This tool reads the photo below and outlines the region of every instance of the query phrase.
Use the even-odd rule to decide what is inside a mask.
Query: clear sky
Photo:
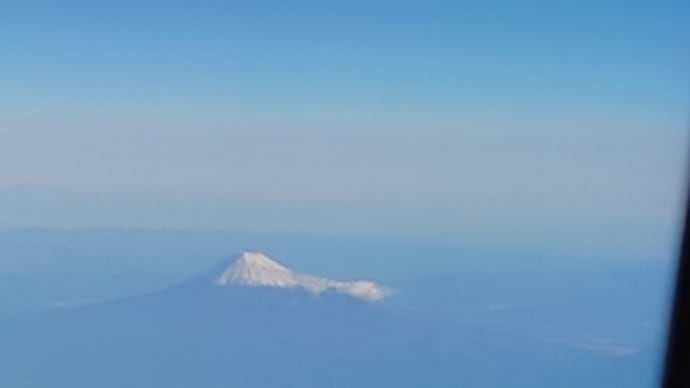
[[[570,249],[608,250],[621,255],[655,255],[669,248],[677,222],[685,165],[690,99],[690,6],[686,1],[314,1],[20,1],[3,4],[0,22],[0,229],[34,226],[79,227],[104,226],[258,230],[445,240],[494,244],[552,245]]]

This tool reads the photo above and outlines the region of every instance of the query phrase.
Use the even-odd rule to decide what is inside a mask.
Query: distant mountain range
[[[245,252],[179,285],[150,294],[88,306],[51,310],[0,320],[0,386],[50,388],[185,388],[189,387],[212,388],[230,387],[247,388],[373,388],[462,387],[597,388],[612,387],[647,388],[651,380],[639,370],[650,370],[648,354],[642,351],[623,356],[566,346],[558,338],[547,341],[525,336],[513,330],[445,318],[442,314],[428,314],[426,310],[405,308],[388,288],[369,281],[339,281],[298,273],[259,252]],[[458,294],[434,294],[434,309],[452,308]]]

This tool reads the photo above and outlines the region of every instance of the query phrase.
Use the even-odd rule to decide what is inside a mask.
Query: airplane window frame
[[[679,255],[676,272],[675,286],[668,331],[665,361],[661,382],[661,388],[690,388],[690,186],[687,186],[686,197],[685,215]],[[690,182],[689,178],[686,182]]]

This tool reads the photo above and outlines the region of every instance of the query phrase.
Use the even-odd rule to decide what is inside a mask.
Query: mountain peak
[[[391,294],[389,290],[369,281],[337,281],[294,272],[260,252],[245,252],[240,253],[233,263],[222,272],[215,280],[215,284],[222,287],[239,286],[283,288],[300,288],[315,294],[330,292],[349,295],[360,299],[371,300],[379,300]]]
[[[261,252],[243,251],[242,250],[235,262],[239,262],[246,263],[247,265],[258,266],[282,266]]]
[[[293,274],[289,269],[271,259],[267,256],[259,252],[245,252],[241,253],[237,259],[216,279],[216,284],[222,286],[233,284],[237,285],[256,286],[283,287],[297,287],[298,283]]]

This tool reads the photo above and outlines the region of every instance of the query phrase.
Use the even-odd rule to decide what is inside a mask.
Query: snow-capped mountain
[[[316,276],[294,272],[260,252],[242,252],[234,262],[230,265],[218,276],[214,280],[215,284],[222,287],[233,286],[267,287],[278,288],[299,288],[314,294],[330,292],[347,295],[366,300],[374,301],[382,299],[391,294],[390,290],[370,281],[341,281],[322,278]]]
[[[372,388],[381,387],[414,388],[425,386],[438,388],[465,387],[566,387],[570,388],[647,387],[653,385],[653,375],[628,373],[646,368],[656,360],[656,354],[641,347],[640,353],[619,355],[601,354],[611,348],[620,353],[617,343],[559,336],[551,325],[540,335],[540,325],[530,325],[523,334],[520,328],[529,318],[491,312],[478,316],[472,306],[486,306],[505,294],[485,293],[493,278],[503,280],[507,277],[481,277],[473,273],[461,278],[449,277],[449,285],[436,278],[416,290],[418,299],[407,305],[410,289],[394,303],[368,303],[384,296],[388,290],[370,282],[343,282],[297,273],[259,253],[244,252],[233,260],[159,292],[102,303],[0,318],[0,387],[67,388],[175,388],[194,387],[217,388],[234,384],[247,388]],[[518,288],[505,288],[518,295],[509,303],[531,302],[518,292],[526,282],[537,282],[531,272],[519,278]],[[550,277],[548,293],[558,292]],[[539,322],[544,319],[538,310],[534,311]],[[563,326],[566,333],[579,326]],[[576,322],[577,315],[563,315]],[[571,302],[566,295],[556,300]],[[565,277],[558,277],[556,281],[563,284]]]

